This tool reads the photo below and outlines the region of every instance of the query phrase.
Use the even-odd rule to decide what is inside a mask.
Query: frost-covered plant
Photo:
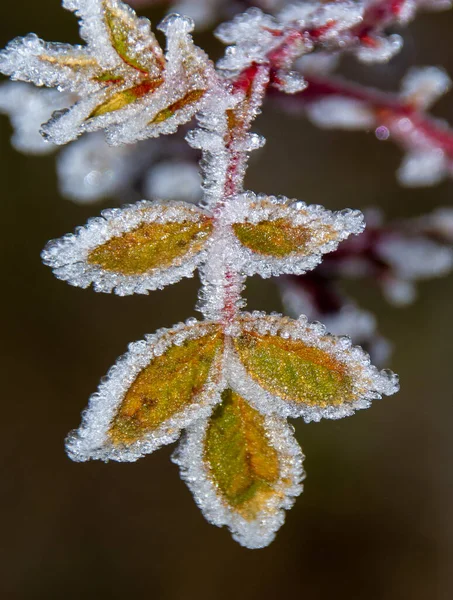
[[[198,204],[173,199],[148,201],[106,211],[70,235],[49,243],[42,255],[57,277],[77,286],[122,295],[150,292],[190,276],[199,268],[202,286],[198,308],[203,318],[163,329],[129,346],[92,397],[79,430],[69,436],[66,447],[71,458],[80,462],[90,459],[133,461],[186,433],[173,458],[207,519],[217,525],[228,525],[237,541],[251,549],[269,545],[301,488],[303,455],[285,419],[302,416],[306,422],[342,418],[399,389],[396,375],[372,366],[368,355],[348,338],[331,336],[322,324],[270,314],[244,312],[243,287],[247,276],[299,276],[313,269],[346,238],[363,233],[363,214],[353,209],[334,213],[320,206],[243,190],[243,184],[249,153],[263,145],[264,139],[249,131],[268,90],[297,99],[305,93],[306,57],[352,53],[365,62],[386,61],[401,47],[401,37],[384,32],[389,25],[408,22],[418,7],[436,3],[421,0],[372,0],[328,2],[273,3],[281,9],[274,17],[254,8],[240,14],[217,30],[217,37],[229,46],[216,67],[190,37],[194,22],[177,14],[170,15],[158,26],[167,36],[167,51],[161,50],[148,22],[119,0],[63,0],[63,6],[80,17],[83,46],[45,43],[34,35],[12,41],[0,55],[0,70],[14,79],[58,90],[24,91],[21,83],[6,84],[0,96],[0,108],[11,114],[16,126],[15,146],[41,151],[76,140],[77,152],[66,151],[59,163],[65,181],[71,172],[85,172],[94,157],[101,195],[121,187],[143,167],[137,156],[156,160],[146,140],[174,133],[197,116],[198,126],[185,134],[190,147],[201,151],[202,197]],[[165,163],[147,179],[150,190],[165,189]],[[191,188],[190,200],[196,200],[194,172],[181,168],[181,184]],[[54,110],[53,117],[41,126],[46,144],[34,135],[32,123]],[[365,120],[371,118],[364,106],[357,107]],[[69,196],[78,183],[67,183]],[[103,145],[101,130],[111,146]],[[79,199],[90,199],[89,189]],[[23,113],[27,102],[34,110]],[[137,153],[137,142],[146,149]],[[415,93],[409,81],[405,89]]]

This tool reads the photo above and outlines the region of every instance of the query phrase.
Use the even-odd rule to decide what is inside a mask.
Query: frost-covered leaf
[[[145,190],[147,197],[152,198],[156,197],[165,200],[174,199],[182,201],[194,203],[200,200],[202,195],[201,180],[198,166],[193,162],[186,160],[167,160],[159,162],[148,171],[145,184]]]
[[[18,151],[29,154],[48,154],[56,151],[56,146],[48,142],[40,135],[39,131],[42,123],[46,122],[54,111],[64,109],[74,102],[74,95],[59,92],[55,90],[48,90],[36,89],[31,85],[20,82],[5,82],[0,87],[0,112],[9,116],[14,129],[13,135],[11,140],[12,144]]]
[[[239,329],[233,339],[233,348],[227,363],[229,384],[261,411],[265,413],[277,412],[284,416],[301,416],[308,422],[327,418],[336,419],[351,415],[357,409],[368,408],[371,400],[395,393],[399,387],[397,377],[390,372],[380,371],[370,364],[369,356],[359,347],[352,347],[350,339],[326,334],[325,327],[318,323],[309,324],[305,317],[295,320],[278,316],[267,316],[260,313],[244,314],[239,321]]]
[[[119,0],[66,0],[63,5],[77,14],[81,21],[80,32],[87,45],[83,47],[43,42],[33,34],[12,41],[0,54],[0,70],[13,78],[76,93],[81,98],[71,109],[57,112],[51,120],[43,126],[43,134],[56,144],[63,144],[74,139],[84,132],[106,129],[110,143],[117,144],[174,132],[178,125],[191,119],[200,106],[209,86],[212,67],[206,55],[193,44],[190,34],[193,25],[190,20],[177,16],[168,19],[161,25],[167,36],[168,45],[165,57],[150,28],[150,22],[144,18],[138,18],[130,7]]]
[[[432,106],[438,99],[449,91],[453,83],[445,70],[437,67],[416,67],[409,70],[403,79],[401,86],[401,95],[404,100],[422,110],[426,110]]]
[[[317,126],[323,128],[330,128],[352,130],[372,129],[375,125],[376,121],[376,117],[371,107],[364,102],[359,100],[342,96],[330,95],[308,104],[306,108],[307,115],[311,122]]]
[[[397,172],[398,181],[403,185],[407,187],[422,187],[435,185],[439,183],[451,172],[449,158],[441,148],[431,147],[428,146],[424,148],[409,150],[404,157],[402,163]]]
[[[263,416],[245,400],[230,389],[222,392],[222,403],[215,407],[209,420],[201,419],[191,425],[173,460],[180,465],[182,475],[193,493],[196,501],[209,521],[218,526],[227,525],[233,533],[233,538],[246,547],[255,548],[267,546],[272,540],[284,520],[284,509],[289,509],[302,490],[300,483],[304,476],[302,465],[303,455],[288,425],[277,416]]]
[[[249,192],[231,201],[226,210],[225,219],[231,226],[236,239],[236,249],[242,263],[242,268],[247,275],[259,274],[264,277],[287,273],[300,274],[312,269],[321,261],[323,254],[335,250],[340,242],[352,234],[360,234],[364,228],[363,216],[359,211],[347,210],[334,213],[316,205],[307,205],[302,202],[262,195],[257,196]]]
[[[92,283],[96,291],[109,292],[113,291],[122,296],[161,288],[182,278],[191,276],[194,270],[205,257],[205,247],[212,230],[212,219],[201,210],[192,205],[179,202],[152,202],[142,201],[124,208],[104,211],[102,217],[92,219],[75,233],[49,243],[43,252],[43,262],[52,267],[56,276],[76,286],[86,288]]]
[[[182,428],[190,424],[193,420],[209,414],[212,404],[217,402],[222,384],[223,335],[219,325],[210,322],[198,323],[193,320],[166,330],[162,330],[140,342],[131,344],[127,353],[119,359],[90,401],[80,429],[69,436],[66,449],[73,460],[82,461],[90,459],[133,461],[165,444],[173,442],[179,435]]]
[[[149,158],[149,153],[144,152],[142,145],[138,148],[129,145],[111,146],[107,144],[101,132],[86,135],[65,148],[60,153],[57,160],[57,170],[59,186],[62,195],[79,204],[89,204],[110,196],[118,196],[124,191],[145,165],[145,161]]]

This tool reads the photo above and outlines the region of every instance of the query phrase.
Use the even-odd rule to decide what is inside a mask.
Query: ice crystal
[[[418,67],[410,70],[402,80],[401,91],[401,95],[404,100],[413,104],[422,109],[428,109],[442,96],[450,90],[452,82],[449,76],[443,69],[436,67]]]
[[[288,416],[303,416],[306,421],[341,418],[369,405],[372,400],[397,392],[398,384],[396,376],[372,367],[366,354],[347,339],[328,336],[320,324],[308,324],[305,318],[296,321],[276,315],[240,313],[230,334],[225,334],[217,322],[191,320],[130,345],[128,353],[119,359],[90,401],[81,428],[70,435],[67,442],[68,451],[73,460],[84,461],[91,458],[106,460],[133,461],[165,444],[174,443],[183,428],[187,428],[187,434],[174,458],[207,519],[216,525],[228,525],[237,541],[250,548],[264,547],[270,543],[284,519],[283,510],[291,507],[295,498],[302,490],[302,453],[284,419]],[[231,435],[236,440],[231,451]]]
[[[373,127],[375,123],[375,117],[373,113],[365,103],[356,99],[339,96],[330,96],[313,103],[307,107],[307,115],[313,123],[322,128],[332,128],[354,130],[369,129]]]
[[[416,297],[414,282],[428,278],[441,276],[451,272],[453,265],[453,249],[421,236],[402,237],[396,233],[386,236],[377,246],[377,252],[380,258],[391,267],[392,275],[383,280],[384,291],[389,300],[398,305],[404,305],[409,303]]]
[[[250,275],[257,273],[264,277],[286,273],[300,274],[312,269],[321,261],[322,254],[333,251],[340,241],[363,230],[363,219],[360,212],[350,210],[333,213],[319,206],[309,206],[302,202],[248,193],[231,201],[217,218],[222,230],[216,235],[211,235],[214,219],[212,213],[181,202],[141,202],[124,208],[104,211],[101,218],[92,219],[75,234],[50,242],[43,254],[43,261],[53,268],[56,276],[76,286],[87,287],[93,282],[96,291],[109,292],[113,290],[120,295],[147,292],[191,276],[195,268],[207,261],[210,270],[226,248],[236,269]],[[166,238],[156,241],[152,238],[158,234],[173,237],[172,248]],[[105,250],[102,260],[95,260],[95,254]]]

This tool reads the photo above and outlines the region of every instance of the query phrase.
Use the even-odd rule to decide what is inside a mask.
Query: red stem
[[[395,126],[399,119],[406,117],[412,122],[412,128],[423,134],[426,141],[433,147],[441,149],[453,161],[453,130],[444,122],[428,115],[409,102],[403,100],[396,94],[382,92],[376,89],[346,82],[337,77],[328,78],[309,75],[305,77],[309,87],[302,92],[289,96],[283,94],[270,86],[268,91],[271,96],[283,98],[285,103],[300,106],[304,106],[328,96],[339,96],[360,101],[375,113],[377,125],[385,125],[404,146],[409,144],[403,134]],[[274,82],[279,79],[274,73],[272,77]]]

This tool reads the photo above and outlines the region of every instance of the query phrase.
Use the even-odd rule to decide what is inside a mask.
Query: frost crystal
[[[208,323],[193,323],[191,319],[185,324],[179,324],[170,329],[163,329],[141,341],[130,344],[128,352],[119,358],[115,366],[111,368],[107,376],[96,393],[91,397],[88,409],[84,414],[82,426],[68,437],[67,444],[68,453],[73,460],[82,461],[93,459],[124,461],[134,461],[164,445],[174,442],[179,436],[182,428],[186,427],[196,419],[209,414],[209,407],[218,400],[217,390],[222,388],[222,377],[221,356],[216,349],[212,358],[211,366],[202,388],[195,397],[181,407],[180,411],[169,412],[169,417],[151,428],[144,423],[141,431],[137,417],[135,424],[138,432],[128,432],[126,422],[121,425],[119,432],[112,433],[112,423],[127,393],[137,380],[138,375],[152,363],[161,362],[160,357],[165,357],[169,350],[183,346],[213,333],[213,325]],[[166,371],[180,367],[177,363],[158,370],[159,377],[163,379]],[[129,423],[129,428],[133,429],[134,423]]]
[[[374,127],[375,121],[375,116],[370,108],[364,102],[355,99],[338,96],[330,96],[308,105],[306,110],[308,118],[316,125],[323,128],[333,128],[353,130],[369,129]]]
[[[208,420],[202,419],[190,426],[186,436],[173,456],[173,461],[181,468],[181,476],[186,482],[192,492],[197,503],[207,520],[219,527],[225,525],[229,527],[236,541],[247,548],[263,548],[273,541],[276,532],[284,523],[284,511],[291,508],[295,499],[303,490],[301,483],[305,476],[302,466],[303,454],[293,435],[291,427],[283,420],[275,416],[265,416],[265,429],[271,446],[278,449],[279,463],[279,471],[278,480],[275,485],[275,494],[272,494],[254,520],[250,520],[227,506],[219,493],[219,489],[214,483],[203,451],[205,444]]]
[[[318,421],[322,418],[337,419],[352,415],[355,410],[368,408],[372,400],[396,393],[399,389],[397,376],[388,371],[379,371],[370,364],[369,356],[358,346],[352,346],[350,339],[345,337],[336,338],[327,334],[324,325],[317,323],[309,323],[304,315],[296,321],[276,315],[268,316],[262,313],[253,313],[245,314],[241,323],[243,335],[249,334],[254,339],[251,351],[238,349],[237,345],[232,349],[226,362],[227,380],[233,389],[244,397],[263,414],[272,414],[276,412],[283,417],[302,417],[307,422]],[[335,390],[328,385],[324,391],[318,395],[322,387],[323,371],[322,362],[317,362],[318,367],[311,372],[303,366],[308,354],[300,348],[310,348],[318,358],[313,360],[320,361],[323,353],[329,356],[329,369],[339,369],[350,383],[351,389],[342,388],[340,382]],[[266,358],[260,358],[260,353],[264,353],[266,346],[275,345],[275,351]],[[299,367],[301,379],[291,380],[291,373]],[[321,387],[316,392],[309,382],[313,376]],[[281,356],[287,370],[276,361]],[[286,360],[280,352],[284,347],[287,353]],[[297,400],[290,392],[298,393]],[[298,364],[298,355],[302,360]]]

